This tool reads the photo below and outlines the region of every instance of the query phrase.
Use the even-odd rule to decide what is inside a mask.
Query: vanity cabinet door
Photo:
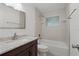
[[[29,49],[27,49],[17,54],[17,56],[29,56]]]
[[[32,56],[37,56],[37,47],[36,49],[37,45],[34,45],[30,47],[29,51],[29,55]]]

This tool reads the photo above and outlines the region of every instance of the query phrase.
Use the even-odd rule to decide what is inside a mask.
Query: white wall
[[[51,16],[59,16],[59,26],[55,28],[49,29],[48,32],[46,31],[46,28],[45,29],[42,29],[42,31],[46,31],[46,32],[45,32],[42,34],[43,36],[42,36],[43,38],[51,39],[51,40],[55,40],[55,41],[62,41],[65,42],[67,40],[65,39],[65,23],[62,21],[65,20],[65,13],[64,10],[58,10],[57,11],[55,10],[55,11],[49,12],[44,14],[45,17],[51,17]],[[46,27],[45,21],[46,22],[46,19],[45,18],[43,18],[44,20],[43,22],[44,24],[43,24],[43,28],[45,26]],[[46,32],[47,32],[47,33]]]
[[[66,19],[66,26],[65,30],[66,34],[66,41],[68,46],[69,46],[70,40],[70,20],[68,19],[69,13],[69,5],[68,3],[65,9]]]
[[[39,36],[39,33],[41,36],[42,26],[42,22],[41,18],[42,16],[39,10],[36,8],[35,15],[36,16],[35,23],[35,36]]]
[[[27,3],[28,4],[22,4],[23,6],[24,11],[25,9],[26,15],[26,34],[28,35],[35,36],[35,9],[32,5]]]

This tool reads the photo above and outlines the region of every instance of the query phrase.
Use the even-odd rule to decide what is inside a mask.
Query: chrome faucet
[[[15,40],[17,36],[15,32],[12,38],[14,40]]]

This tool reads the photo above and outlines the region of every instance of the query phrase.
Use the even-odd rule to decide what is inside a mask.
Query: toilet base
[[[38,47],[38,55],[41,56],[46,56],[48,51],[48,47],[45,45],[43,45],[39,44]]]
[[[47,56],[47,53],[43,52],[38,52],[38,56]]]

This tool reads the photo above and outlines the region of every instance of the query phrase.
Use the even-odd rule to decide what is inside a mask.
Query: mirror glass
[[[4,5],[6,4],[0,3],[0,29],[24,29],[25,27],[25,23],[26,21],[25,20],[26,16],[24,12],[22,11],[15,10],[13,7],[8,6]]]

